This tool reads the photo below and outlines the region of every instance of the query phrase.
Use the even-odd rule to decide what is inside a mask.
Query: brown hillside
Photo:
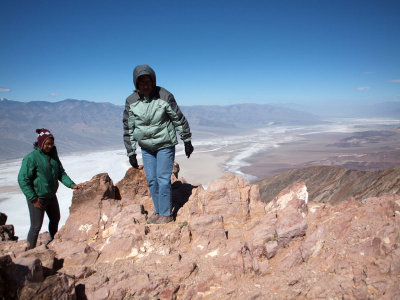
[[[386,194],[395,194],[400,195],[400,166],[395,167],[379,171],[364,171],[348,170],[343,168],[327,166],[316,166],[291,170],[265,179],[256,183],[260,190],[260,194],[262,202],[268,202],[278,195],[281,190],[297,182],[305,182],[309,193],[309,200],[319,202],[335,204],[348,198],[353,196],[358,201],[364,198],[371,197],[377,197]]]

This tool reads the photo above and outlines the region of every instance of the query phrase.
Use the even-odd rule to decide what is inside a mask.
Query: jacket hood
[[[136,66],[133,72],[133,80],[136,90],[137,88],[137,81],[139,77],[145,75],[149,75],[151,78],[153,82],[153,89],[156,85],[156,75],[154,71],[150,66],[146,65],[140,65]]]

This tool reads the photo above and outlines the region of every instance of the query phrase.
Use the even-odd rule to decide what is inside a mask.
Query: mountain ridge
[[[310,200],[320,202],[336,204],[341,201],[353,196],[355,200],[359,201],[366,198],[382,196],[384,193],[400,195],[400,165],[397,166],[375,171],[366,171],[352,170],[340,167],[332,166],[314,166],[310,167],[293,169],[267,178],[257,182],[256,184],[259,188],[261,201],[268,203],[274,199],[282,189],[299,182],[304,182],[307,186]]]
[[[3,99],[0,103],[0,160],[19,158],[29,152],[32,148],[32,143],[36,140],[35,128],[49,128],[55,136],[59,150],[63,153],[118,148],[123,148],[122,130],[122,115],[124,107],[105,102],[99,103],[85,100],[67,99],[57,102],[36,101],[24,102]],[[271,122],[289,124],[306,124],[322,122],[315,116],[302,112],[265,105],[251,104],[241,104],[243,105],[217,106],[197,106],[193,107],[181,106],[182,110],[189,122],[195,138],[198,131],[204,138],[210,132],[236,133],[241,130],[265,126]]]

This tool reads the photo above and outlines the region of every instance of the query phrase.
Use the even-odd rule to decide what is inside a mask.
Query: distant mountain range
[[[26,154],[33,149],[33,142],[37,139],[36,128],[47,128],[51,130],[55,136],[56,144],[62,153],[77,151],[82,151],[122,146],[122,107],[117,106],[109,103],[98,103],[68,99],[66,100],[54,103],[41,101],[27,102],[28,103],[6,100],[0,101],[0,159],[7,159],[18,158]]]
[[[350,102],[342,104],[338,103],[330,102],[311,105],[300,105],[296,103],[277,103],[276,106],[283,108],[289,108],[304,111],[306,111],[315,115],[327,117],[337,117],[344,118],[342,117],[356,118],[389,118],[400,119],[400,101],[394,102],[382,102],[373,104]]]
[[[395,118],[400,119],[400,102],[385,102],[383,103],[364,106],[359,113],[363,116],[368,117],[376,117],[391,118]]]
[[[270,105],[248,104],[235,104],[237,105],[221,106],[187,106],[181,107],[183,112],[193,127],[198,126],[245,128],[259,128],[274,124],[296,125],[303,124],[314,124],[323,122],[318,117],[312,114],[305,112],[288,108],[283,108]]]
[[[21,102],[0,98],[0,160],[20,158],[32,149],[32,144],[36,139],[36,128],[48,128],[54,133],[60,153],[67,153],[81,151],[88,151],[118,148],[123,148],[122,133],[122,115],[124,107],[108,103],[101,103],[82,100],[67,99],[59,102],[47,102],[43,101]],[[225,106],[180,106],[181,110],[189,121],[194,137],[198,139],[217,134],[234,134],[244,130],[255,128],[261,128],[272,125],[310,125],[324,122],[317,116],[303,111],[290,108],[271,105],[247,104],[237,104]],[[400,118],[400,102],[388,102],[360,108],[358,117],[381,117]]]
[[[56,103],[43,101],[21,102],[0,98],[0,160],[20,158],[32,149],[32,144],[36,139],[35,128],[49,128],[55,135],[57,144],[62,153],[78,151],[88,151],[115,148],[123,148],[122,133],[122,115],[124,107],[108,103],[100,103],[81,100],[67,99]],[[233,134],[246,129],[267,127],[272,124],[279,125],[306,125],[322,123],[320,118],[310,113],[289,108],[270,105],[248,104],[238,104],[226,106],[179,106],[189,122],[195,138],[205,138],[211,134]],[[360,116],[379,117],[400,117],[400,103],[390,102],[377,105],[360,108]]]
[[[122,133],[122,115],[124,107],[108,103],[100,103],[81,100],[67,99],[56,103],[42,101],[24,102],[14,101],[2,98],[0,102],[0,160],[19,158],[26,154],[32,149],[32,145],[36,138],[35,128],[49,128],[55,136],[57,144],[63,153],[78,151],[86,151],[116,148],[123,148]],[[208,132],[226,132],[230,133],[245,129],[264,127],[271,124],[313,124],[322,122],[317,117],[311,114],[286,108],[281,108],[269,105],[247,104],[240,104],[227,106],[180,106],[182,111],[188,120],[195,136],[205,138]]]

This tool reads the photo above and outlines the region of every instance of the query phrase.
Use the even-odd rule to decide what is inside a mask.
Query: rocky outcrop
[[[7,215],[1,212],[0,213],[0,241],[10,241],[8,240],[15,241],[19,239],[17,238],[19,237],[15,236],[14,227],[13,225],[6,225],[7,217],[8,219]]]
[[[7,216],[7,215],[1,212],[0,213],[0,226],[1,226],[5,225],[8,217]]]
[[[35,249],[25,252],[11,251],[10,254],[0,257],[0,296],[3,299],[76,299],[75,278],[62,273],[56,273],[57,269],[60,265],[55,257],[55,252],[42,246]]]
[[[378,171],[364,171],[348,170],[343,168],[326,166],[319,166],[315,167],[310,167],[291,170],[265,179],[256,183],[259,188],[262,202],[270,202],[281,190],[297,182],[305,182],[309,193],[310,200],[314,201],[334,204],[344,200],[349,197],[353,197],[358,201],[370,197],[375,197],[387,194],[395,194],[400,195],[400,166]]]
[[[51,288],[54,295],[74,298],[101,299],[284,299],[305,298],[394,299],[400,297],[399,279],[400,273],[400,196],[389,194],[357,201],[353,198],[344,199],[337,205],[311,201],[305,182],[298,182],[282,190],[268,203],[261,202],[258,187],[229,174],[211,183],[207,189],[192,186],[181,179],[173,178],[174,194],[178,197],[175,222],[163,225],[148,225],[145,220],[152,209],[143,170],[130,169],[123,180],[115,186],[106,173],[97,175],[80,190],[75,191],[67,222],[46,249],[44,245],[26,252],[21,250],[21,242],[2,242],[0,249],[3,256],[0,260],[0,279],[9,282],[20,295],[38,294]],[[13,266],[25,266],[29,271],[18,277],[12,273]]]

